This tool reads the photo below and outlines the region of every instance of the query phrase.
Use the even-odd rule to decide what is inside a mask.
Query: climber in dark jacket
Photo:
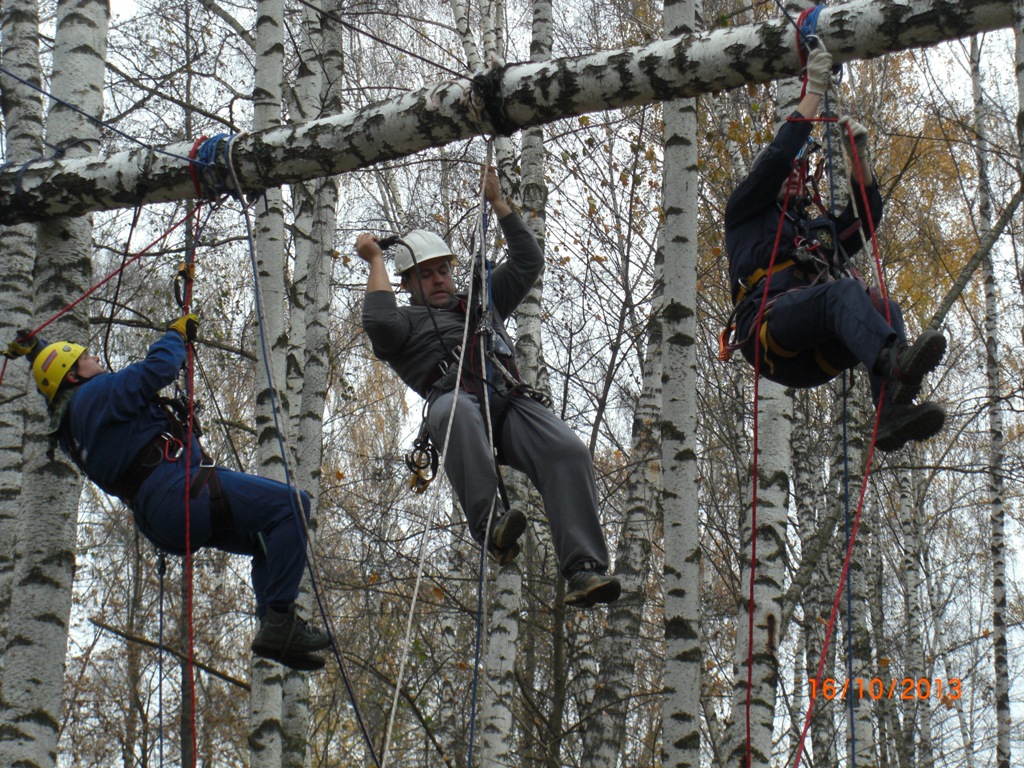
[[[162,389],[173,384],[186,358],[186,342],[196,339],[199,319],[191,313],[170,324],[166,333],[152,345],[144,359],[112,374],[81,345],[64,340],[49,344],[22,330],[6,350],[7,357],[30,356],[36,385],[50,406],[51,430],[61,448],[88,478],[108,494],[120,497],[132,511],[138,527],[160,550],[179,555],[186,553],[186,496],[190,496],[188,509],[189,547],[193,552],[205,546],[252,557],[251,579],[255,594],[259,627],[252,645],[254,653],[300,670],[320,669],[325,661],[316,653],[330,645],[328,636],[308,626],[294,611],[306,560],[306,539],[296,509],[308,519],[311,504],[308,495],[281,483],[213,465],[194,435],[187,446],[187,414],[178,413],[170,399],[158,397]],[[186,455],[191,473],[186,480]]]
[[[844,117],[840,122],[848,153],[857,159],[851,182],[851,203],[837,216],[811,214],[801,157],[830,77],[832,64],[830,55],[821,47],[810,50],[806,71],[806,91],[795,112],[781,127],[772,142],[757,154],[749,172],[729,197],[724,217],[731,292],[735,308],[735,347],[753,365],[758,350],[760,375],[789,387],[810,387],[820,385],[862,362],[867,368],[875,404],[882,402],[876,446],[883,451],[896,450],[909,441],[927,440],[942,428],[946,412],[935,402],[913,403],[922,386],[922,377],[939,365],[947,344],[940,332],[927,330],[908,346],[901,310],[896,301],[877,302],[862,281],[848,272],[849,260],[866,242],[854,203],[863,208],[865,199],[870,222],[877,223],[882,216],[882,200],[870,164],[866,127]],[[765,288],[769,291],[761,317]]]

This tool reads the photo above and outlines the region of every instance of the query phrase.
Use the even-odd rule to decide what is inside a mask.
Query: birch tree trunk
[[[796,666],[801,673],[794,699],[802,705],[794,714],[795,739],[799,739],[802,733],[812,680],[819,691],[818,670],[824,642],[824,622],[828,620],[839,571],[839,546],[835,539],[836,521],[841,514],[841,461],[835,458],[836,450],[829,450],[828,461],[816,459],[813,442],[819,435],[816,426],[818,413],[814,409],[814,395],[809,392],[799,392],[795,397],[795,420],[792,437],[794,500],[801,541],[801,567],[808,570],[807,586],[801,590],[803,651]],[[819,695],[815,703],[809,734],[816,762],[835,763],[838,736],[830,707]],[[822,678],[834,677],[835,652],[828,653]],[[830,448],[842,450],[837,441],[829,441]],[[819,479],[827,475],[827,486]]]
[[[696,99],[665,103],[664,108],[665,161],[664,170],[664,307],[663,311],[662,440],[664,537],[665,651],[662,759],[665,766],[700,766],[700,721],[701,664],[700,601],[701,558],[697,472],[696,405],[697,371],[696,324],[697,284],[697,208],[692,202],[698,198]],[[696,0],[665,2],[664,29],[666,35],[692,34],[695,30]]]
[[[36,398],[25,365],[15,363],[7,368],[0,397],[9,407],[0,408],[0,683],[2,687],[8,624],[10,612],[15,539],[19,511],[25,503],[22,494],[22,448],[27,412],[26,391],[29,399]],[[23,327],[35,327],[31,290],[36,241],[36,225],[26,224],[0,228],[0,250],[4,255],[3,285],[0,289],[0,316],[5,317],[11,331]],[[41,155],[43,133],[41,100],[38,93],[5,74],[0,74],[1,107],[3,112],[5,158],[8,163],[23,163]],[[37,86],[40,80],[39,59],[38,4],[33,0],[5,0],[0,21],[0,60],[4,69]],[[0,686],[0,709],[4,699]]]
[[[2,691],[5,708],[0,729],[0,765],[55,766],[61,713],[63,682],[74,569],[78,498],[82,484],[70,462],[54,454],[49,436],[45,434],[47,419],[40,397],[31,397],[24,444],[24,497],[33,503],[22,505],[16,528],[16,546],[11,599]],[[76,157],[94,151],[99,134],[97,125],[61,103],[77,104],[86,114],[101,118],[109,11],[106,3],[92,0],[58,3],[51,92],[57,98],[47,117],[47,142]],[[92,218],[54,220],[38,232],[35,278],[35,316],[48,318],[66,306],[69,297],[81,295],[91,280]],[[50,338],[88,339],[88,325],[82,310],[53,325]]]
[[[992,255],[990,250],[982,262],[985,303],[984,331],[986,352],[985,366],[988,425],[988,453],[986,471],[987,491],[990,522],[990,552],[992,559],[992,616],[993,684],[996,720],[996,768],[1008,768],[1011,764],[1011,729],[1012,725],[1006,620],[1007,603],[1006,584],[1004,483],[1004,446],[1001,365],[998,337],[998,308],[996,277]],[[983,238],[992,230],[992,198],[989,177],[989,153],[988,108],[984,100],[981,81],[980,43],[977,37],[972,37],[970,53],[972,91],[974,110],[975,152],[978,171],[978,235]]]
[[[328,323],[331,301],[330,280],[334,258],[334,237],[337,219],[338,181],[336,177],[326,177],[313,183],[294,186],[291,197],[297,201],[293,227],[296,253],[293,283],[290,299],[289,362],[286,370],[297,372],[288,379],[289,400],[298,406],[294,420],[296,437],[296,476],[291,480],[311,496],[310,540],[308,547],[312,551],[319,507],[321,472],[323,457],[323,416],[328,390],[330,344]],[[342,103],[341,86],[343,45],[340,27],[328,16],[304,6],[302,59],[316,64],[305,69],[296,92],[295,110],[303,119],[319,113],[339,111]],[[309,759],[310,697],[308,676],[291,672],[286,678],[282,694],[282,725],[285,768],[305,768]],[[320,623],[313,611],[316,605],[305,591],[309,580],[304,580],[302,602],[316,624]]]
[[[789,473],[793,463],[791,443],[793,403],[792,392],[765,379],[759,382],[759,397],[754,406],[758,411],[756,460],[758,464],[754,505],[746,505],[741,527],[741,601],[737,618],[737,636],[735,646],[735,667],[737,675],[734,685],[730,764],[767,766],[772,757],[774,714],[779,676],[777,651],[781,626],[783,591],[787,566],[786,543],[789,494]],[[800,98],[800,81],[779,83],[776,110],[776,130],[795,107]],[[751,522],[755,506],[757,519],[755,527]]]
[[[920,599],[921,591],[920,554],[921,547],[912,470],[905,470],[900,473],[899,517],[902,534],[904,551],[901,570],[903,579],[907,634],[906,639],[906,677],[917,678],[924,676],[924,646],[922,637],[924,616]],[[920,737],[919,704],[915,698],[903,703],[902,742],[898,748],[900,756],[900,765],[908,768],[923,759],[924,747]]]
[[[256,354],[257,359],[255,377],[258,384],[255,419],[258,445],[259,474],[281,481],[285,480],[285,469],[278,441],[287,433],[287,402],[280,387],[286,354],[284,274],[286,267],[282,194],[278,188],[269,189],[258,206],[253,235],[255,242],[257,279]],[[281,768],[285,765],[286,745],[283,736],[284,703],[282,698],[285,679],[294,672],[277,663],[253,656],[250,707],[250,753],[252,768]],[[258,0],[256,7],[255,70],[253,97],[253,129],[271,128],[281,124],[283,56],[283,0]]]
[[[640,400],[633,420],[631,470],[627,482],[627,502],[615,560],[615,573],[622,584],[622,597],[608,608],[608,627],[600,655],[600,669],[593,702],[594,717],[585,734],[584,751],[592,768],[613,768],[625,759],[627,717],[635,682],[638,643],[646,602],[647,582],[652,566],[652,534],[655,522],[651,515],[660,512],[661,450],[660,431],[662,363],[662,336],[661,325],[662,279],[660,274],[655,277],[656,287],[649,321]]]
[[[876,539],[877,507],[868,504],[866,496],[849,569],[849,575],[842,604],[845,626],[847,664],[843,678],[852,692],[856,680],[867,681],[874,677],[876,668],[869,622],[871,605],[883,597],[873,589],[874,564],[881,556]],[[844,470],[846,491],[843,495],[843,555],[847,551],[856,516],[867,456],[864,435],[870,435],[875,413],[869,405],[867,388],[862,387],[849,393],[844,402],[842,432],[845,438]],[[874,768],[877,764],[876,724],[870,698],[858,694],[848,694],[844,703],[847,714],[847,757],[861,768]]]
[[[899,746],[900,742],[900,728],[895,701],[883,696],[874,702],[875,718],[878,726],[879,764],[881,768],[904,767],[901,758],[903,753]],[[884,606],[880,596],[885,593],[885,577],[884,562],[881,551],[877,556],[872,558],[872,569],[870,575],[873,595],[879,596],[877,600],[869,604],[873,645],[880,650],[887,647],[885,624]],[[884,688],[887,692],[892,683],[893,672],[892,657],[879,655],[877,676],[881,679]],[[874,493],[870,502],[875,509],[879,508],[881,503]],[[878,511],[874,517],[879,517]]]

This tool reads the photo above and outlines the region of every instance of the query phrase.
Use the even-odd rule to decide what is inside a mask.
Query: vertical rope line
[[[184,499],[185,525],[185,562],[188,680],[191,705],[190,710],[190,722],[192,742],[192,766],[196,765],[198,760],[198,748],[196,716],[194,633],[194,579],[191,534],[191,485],[192,447],[194,439],[194,352],[192,343],[188,340],[186,335],[185,341],[186,353],[186,383],[188,403],[188,416],[186,434]],[[183,314],[187,316],[190,312],[193,284],[191,274],[198,242],[199,227],[196,219],[197,230],[186,262],[182,307]],[[201,204],[196,206],[197,211]]]
[[[759,442],[759,393],[761,350],[760,335],[767,305],[773,268],[777,257],[789,201],[789,184],[786,184],[786,191],[773,245],[773,249],[766,274],[762,296],[754,329],[754,363],[752,459],[752,473],[753,495],[751,506],[751,553],[748,601],[748,630],[747,685],[745,707],[745,733],[746,739],[745,766],[750,767],[752,755],[752,731],[751,716],[753,669],[753,644],[755,613],[755,589],[757,557],[757,504],[759,488],[758,466]]]
[[[487,594],[485,577],[487,548],[495,518],[499,492],[496,484],[495,493],[488,516],[483,545],[480,549],[477,591],[477,607],[474,650],[474,668],[471,689],[469,744],[467,758],[467,768],[472,768],[476,725],[478,688],[480,676],[483,628],[486,614],[484,608]],[[485,258],[487,223],[487,206],[485,186],[493,155],[493,141],[487,140],[487,156],[482,170],[479,203],[481,214],[477,221],[478,247],[475,258],[479,260],[474,269],[479,268],[481,278],[480,295],[482,311],[480,321],[490,323],[491,289],[490,271]],[[490,418],[490,383],[493,367],[486,349],[484,335],[478,333],[479,347],[484,378],[481,390],[485,416],[484,420],[492,456],[496,462],[493,424]]]

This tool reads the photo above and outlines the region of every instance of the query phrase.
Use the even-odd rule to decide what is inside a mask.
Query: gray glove
[[[862,124],[852,119],[848,116],[842,116],[838,123],[846,153],[852,160],[853,156],[851,140],[855,146],[857,158],[870,162],[868,143],[868,129]]]
[[[831,82],[832,56],[820,45],[809,52],[806,65],[806,93],[824,96]]]

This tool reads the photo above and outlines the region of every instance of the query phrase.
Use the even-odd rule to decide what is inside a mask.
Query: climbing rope
[[[390,714],[385,736],[385,745],[381,768],[386,768],[402,682],[411,646],[412,625],[426,563],[428,534],[432,526],[435,505],[431,503],[421,540],[417,569],[403,640]],[[472,322],[472,312],[467,309],[474,304],[475,281],[470,280],[466,298],[467,310],[458,357],[452,405],[449,416],[439,462],[444,467],[460,393],[466,354],[469,349],[469,329]],[[482,546],[477,592],[478,606],[477,610],[475,652],[471,705],[470,747],[467,765],[471,766],[472,747],[475,716],[475,696],[480,665],[479,656],[481,629],[481,607],[484,603],[483,588],[486,548]],[[493,144],[488,140],[486,161],[483,166],[483,176],[481,180],[481,196],[483,193],[483,183],[492,160]],[[482,244],[486,225],[486,209],[484,200],[480,199],[481,216],[478,220],[481,231],[480,240]],[[491,521],[494,517],[490,514],[484,542],[489,541]],[[413,269],[417,268],[415,252],[410,248],[413,260]],[[427,303],[428,311],[433,319],[431,306]],[[493,449],[493,437],[489,432],[490,441]]]
[[[194,578],[191,535],[191,513],[192,451],[195,422],[193,343],[185,336],[186,359],[184,367],[185,393],[187,401],[187,420],[185,434],[184,471],[185,481],[183,485],[185,528],[185,561],[187,656],[188,679],[190,702],[190,726],[193,760],[198,753],[196,716],[194,626]],[[195,253],[199,238],[198,229],[186,254],[186,259],[177,272],[174,283],[176,299],[183,314],[188,315],[191,310],[194,277]]]
[[[288,447],[281,421],[280,407],[277,396],[277,387],[271,364],[271,359],[265,331],[266,320],[261,297],[261,291],[254,235],[249,213],[253,201],[246,203],[240,199],[245,227],[253,276],[254,296],[258,334],[268,388],[270,408],[283,467],[285,484],[294,491],[290,496],[293,516],[306,543],[306,565],[314,598],[331,643],[331,649],[351,703],[358,727],[375,766],[381,767],[373,742],[363,718],[347,668],[337,643],[322,593],[318,561],[314,550],[309,544],[311,539],[308,525],[302,510],[300,491],[291,481],[295,473],[292,464],[292,453]],[[226,138],[223,151],[227,171],[228,189],[241,190],[232,159],[231,144],[235,137]]]

